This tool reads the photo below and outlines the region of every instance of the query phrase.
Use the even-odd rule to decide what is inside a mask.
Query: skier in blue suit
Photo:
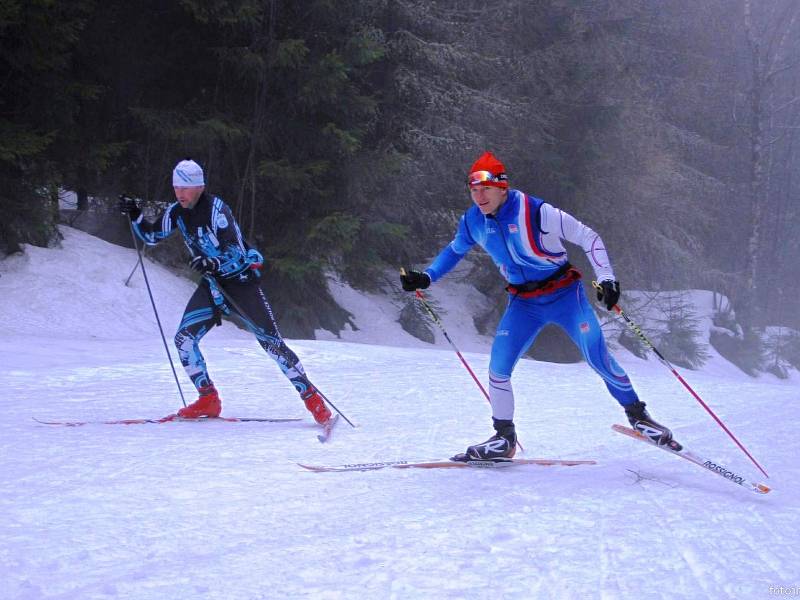
[[[569,263],[562,239],[583,247],[599,283],[598,298],[610,311],[619,299],[620,290],[603,243],[598,234],[567,213],[539,199],[509,187],[505,167],[494,155],[487,151],[473,164],[468,177],[468,185],[473,204],[461,218],[455,237],[423,272],[410,271],[400,276],[405,291],[425,289],[448,273],[475,244],[479,245],[489,254],[507,282],[508,305],[496,331],[490,358],[490,396],[495,434],[488,441],[468,447],[466,452],[457,456],[459,460],[505,458],[513,457],[516,447],[516,433],[513,421],[515,404],[511,378],[515,365],[547,323],[554,323],[563,328],[581,351],[586,361],[603,380],[610,393],[624,409],[632,427],[663,445],[672,439],[671,431],[653,420],[638,397],[626,373],[609,353],[598,321],[580,283],[581,273]]]

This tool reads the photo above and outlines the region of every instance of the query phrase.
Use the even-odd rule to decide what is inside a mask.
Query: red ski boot
[[[181,408],[177,413],[179,417],[196,419],[202,417],[218,417],[221,412],[221,401],[213,384],[198,389],[200,395],[198,400],[188,406]]]
[[[315,420],[319,424],[324,424],[331,418],[331,414],[317,390],[312,387],[301,396],[307,408],[312,414]]]

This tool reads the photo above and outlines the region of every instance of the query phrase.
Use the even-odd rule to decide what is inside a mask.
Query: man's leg
[[[602,377],[611,395],[624,407],[632,404],[638,401],[638,397],[625,371],[610,354],[596,315],[585,294],[581,283],[577,282],[562,291],[557,292],[560,296],[553,310],[553,320],[565,330],[580,350],[590,367]]]
[[[669,429],[653,420],[645,408],[645,403],[640,401],[626,373],[609,352],[600,325],[580,283],[574,285],[565,289],[559,303],[559,309],[555,314],[554,320],[562,326],[579,348],[588,364],[602,377],[610,393],[624,409],[632,427],[650,437],[659,444],[667,444],[673,437]]]
[[[514,456],[516,445],[516,433],[513,421],[515,406],[511,377],[514,367],[520,358],[530,346],[544,325],[536,307],[520,298],[511,298],[504,314],[497,328],[492,348],[489,373],[489,393],[493,419],[493,424],[496,434],[484,442],[469,447],[464,456],[471,459],[508,458]]]
[[[332,415],[317,391],[306,375],[302,364],[297,356],[285,343],[280,333],[271,307],[263,291],[256,281],[243,284],[232,283],[225,286],[225,290],[244,314],[240,314],[235,307],[230,306],[232,312],[236,312],[245,324],[253,333],[262,347],[276,363],[295,388],[318,423],[325,423]]]
[[[512,297],[497,327],[491,351],[489,372],[490,384],[490,401],[492,408],[493,418],[499,420],[513,420],[515,407],[513,389],[510,381],[513,370],[521,357],[529,348],[545,324],[536,307],[523,299]]]
[[[206,416],[214,417],[219,416],[221,409],[221,402],[208,373],[204,359],[199,347],[200,340],[216,322],[213,304],[206,286],[202,283],[195,291],[187,304],[179,329],[175,336],[174,341],[181,363],[198,391],[200,397],[194,403],[177,411],[179,416],[191,418]]]

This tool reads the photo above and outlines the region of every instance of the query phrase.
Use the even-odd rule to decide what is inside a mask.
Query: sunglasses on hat
[[[467,185],[472,186],[489,183],[507,182],[507,175],[503,173],[496,175],[488,171],[482,170],[484,171],[477,171],[472,173],[468,176]]]

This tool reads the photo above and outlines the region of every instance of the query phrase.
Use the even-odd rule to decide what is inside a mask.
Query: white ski
[[[320,472],[368,471],[389,468],[425,468],[429,469],[444,468],[501,468],[524,465],[553,466],[595,465],[597,461],[589,460],[530,459],[498,459],[496,460],[474,460],[465,462],[449,460],[415,461],[405,460],[334,465],[308,465],[297,463],[301,467],[311,471]]]
[[[763,484],[752,482],[714,461],[706,459],[690,451],[677,441],[673,440],[666,445],[659,445],[647,437],[628,427],[616,424],[611,427],[617,432],[632,438],[637,439],[658,448],[674,454],[751,491],[760,494],[770,493],[771,488]]]

